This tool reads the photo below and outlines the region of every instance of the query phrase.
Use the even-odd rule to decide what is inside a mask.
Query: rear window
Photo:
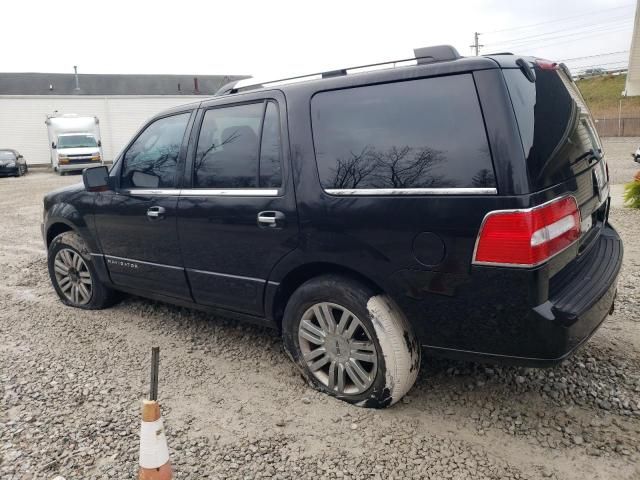
[[[570,178],[589,167],[590,161],[601,154],[601,147],[588,110],[575,85],[561,70],[549,70],[536,68],[536,81],[532,84],[519,69],[511,69],[503,70],[516,117],[526,158],[529,176],[535,188],[539,189],[554,185]]]
[[[470,74],[461,75],[374,85],[319,93],[312,98],[311,107],[315,152],[321,184],[326,189],[404,189],[427,188],[496,187],[489,148],[474,83]]]

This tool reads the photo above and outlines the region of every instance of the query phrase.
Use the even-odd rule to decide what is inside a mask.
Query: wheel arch
[[[60,220],[56,220],[50,225],[48,227],[46,231],[46,245],[47,249],[48,249],[53,239],[57,236],[61,234],[69,231],[73,231],[78,233],[76,229],[70,224]]]
[[[286,274],[279,284],[271,300],[271,307],[267,306],[266,310],[273,320],[278,329],[281,329],[284,310],[292,294],[304,283],[311,279],[319,276],[332,274],[345,276],[362,283],[380,293],[385,293],[385,290],[376,282],[366,275],[354,269],[330,262],[325,262],[319,261],[304,264],[296,267]]]

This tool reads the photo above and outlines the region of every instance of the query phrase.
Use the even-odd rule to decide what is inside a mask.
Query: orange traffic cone
[[[139,480],[172,480],[172,472],[165,433],[161,416],[160,406],[157,400],[158,371],[159,361],[159,347],[153,347],[152,353],[151,393],[150,400],[144,400],[142,407],[142,418],[140,434]]]

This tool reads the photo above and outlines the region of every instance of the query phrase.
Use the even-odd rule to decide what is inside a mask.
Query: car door
[[[123,153],[116,166],[110,172],[115,186],[114,190],[98,194],[95,204],[95,223],[102,251],[113,283],[118,286],[185,299],[191,299],[183,265],[177,233],[176,216],[179,189],[186,151],[188,134],[192,119],[193,111],[182,111],[156,119],[147,125]]]
[[[185,267],[195,302],[255,315],[262,315],[264,291],[270,271],[279,260],[296,247],[298,239],[298,222],[292,177],[290,172],[284,96],[279,92],[266,92],[261,95],[243,95],[243,102],[239,104],[237,99],[222,99],[204,105],[198,116],[188,156],[187,168],[191,173],[191,184],[182,189],[178,205],[178,229]]]

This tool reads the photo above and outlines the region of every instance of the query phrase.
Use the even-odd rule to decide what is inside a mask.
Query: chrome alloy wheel
[[[365,326],[352,312],[337,304],[323,302],[314,305],[305,312],[300,322],[298,330],[298,338],[301,352],[308,368],[317,380],[330,390],[340,394],[356,395],[364,392],[371,387],[376,377],[377,369],[377,357],[376,348],[371,335]]]
[[[91,275],[85,262],[81,256],[73,250],[65,248],[58,251],[54,260],[54,268],[56,281],[60,289],[68,300],[78,305],[84,305],[90,301],[92,294],[92,282]]]

